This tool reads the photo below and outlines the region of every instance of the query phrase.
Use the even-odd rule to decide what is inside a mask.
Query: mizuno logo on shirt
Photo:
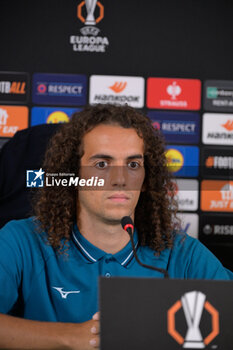
[[[63,291],[63,286],[62,288],[60,287],[51,287],[58,291],[63,299],[67,299],[67,296],[70,294],[76,294],[81,292],[79,291]]]

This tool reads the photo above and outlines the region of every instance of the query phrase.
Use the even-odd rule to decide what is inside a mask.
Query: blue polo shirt
[[[134,259],[130,242],[120,251],[115,254],[108,254],[94,246],[84,238],[75,226],[67,246],[68,250],[61,255],[57,254],[47,242],[45,233],[39,234],[36,230],[35,219],[31,218],[25,220],[11,221],[0,232],[0,312],[2,313],[18,315],[28,319],[46,321],[73,322],[83,322],[89,320],[98,309],[98,276],[120,276],[143,277],[164,278],[161,273],[141,267]],[[213,254],[198,241],[184,234],[179,234],[175,236],[173,249],[166,249],[159,256],[155,256],[153,251],[148,247],[143,247],[138,244],[137,232],[134,232],[134,239],[139,259],[144,263],[168,270],[169,276],[173,278],[218,279],[230,279],[230,275]]]

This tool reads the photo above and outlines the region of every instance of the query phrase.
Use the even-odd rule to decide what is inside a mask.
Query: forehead
[[[135,129],[131,128],[124,128],[118,125],[110,125],[100,124],[84,135],[83,140],[84,154],[88,152],[88,153],[99,152],[104,153],[108,152],[115,153],[135,153],[135,152],[143,154],[144,152],[144,145],[143,138],[139,137]]]

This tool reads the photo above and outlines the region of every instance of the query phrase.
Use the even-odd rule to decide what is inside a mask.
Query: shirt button
[[[110,277],[112,275],[108,272],[106,273],[105,274],[106,277]]]

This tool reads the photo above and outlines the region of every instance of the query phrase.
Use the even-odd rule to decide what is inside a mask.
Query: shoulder
[[[194,279],[215,279],[224,280],[233,279],[233,275],[231,272],[224,268],[220,261],[197,239],[191,237],[184,232],[174,232],[173,245],[172,249],[164,249],[159,255],[149,247],[142,247],[142,251],[141,255],[148,264],[155,264],[155,266],[168,270],[169,278]]]
[[[38,222],[35,217],[30,217],[30,218],[18,220],[13,220],[8,222],[0,231],[0,238],[16,239],[17,241],[20,237],[21,242],[26,237],[33,237],[33,234],[37,232],[39,225],[38,227]]]
[[[183,232],[179,232],[174,235],[174,244],[171,253],[170,264],[176,266],[171,266],[172,269],[176,269],[176,274],[180,270],[184,273],[184,278],[207,279],[229,279],[229,276],[226,270],[218,259],[214,256],[212,252],[207,248],[197,239],[191,237]]]
[[[35,217],[31,217],[27,219],[17,220],[13,220],[7,223],[0,231],[0,246],[2,247],[1,251],[2,250],[7,247],[12,250],[14,250],[15,254],[19,253],[20,255],[25,254],[26,251],[31,251],[38,252],[44,251],[45,255],[51,247],[46,244],[47,240],[46,233],[39,230],[39,224],[38,219],[37,221]]]

